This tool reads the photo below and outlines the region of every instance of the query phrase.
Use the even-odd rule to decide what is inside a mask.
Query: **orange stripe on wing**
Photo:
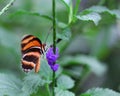
[[[23,66],[22,64],[23,68],[24,69],[26,69],[23,71],[28,72],[28,68],[30,70],[34,68],[35,68],[35,72],[37,73],[39,71],[40,67],[40,56],[41,56],[39,52],[29,52],[24,55],[23,56],[22,62]]]
[[[40,68],[40,59],[40,57],[38,61],[39,61],[39,62],[37,62],[35,67],[35,71],[37,74]]]
[[[36,37],[32,35],[28,35],[24,36],[24,37],[21,42],[21,50],[23,54],[24,52],[22,51],[25,51],[32,47],[38,47],[42,47],[42,42]],[[41,48],[41,49],[42,49],[43,48]]]
[[[34,38],[36,37],[32,36],[25,39],[24,37],[22,40],[23,45],[25,43],[27,43]]]
[[[22,67],[25,72],[27,72],[33,69],[34,68],[35,68],[35,72],[38,72],[40,68],[40,58],[43,53],[44,46],[43,46],[41,41],[36,37],[32,35],[28,35],[24,36],[24,37],[21,41],[21,45],[22,59]]]
[[[38,52],[30,52],[26,53],[24,56],[23,54],[23,59],[25,56],[29,56],[32,55],[36,57],[40,57],[41,54]]]
[[[32,67],[33,69],[35,66],[36,65],[32,62],[29,62],[24,60],[22,60],[22,64],[26,66],[28,65]]]
[[[22,47],[22,51],[23,51],[35,46],[42,46],[38,41],[34,40],[35,41],[32,41],[28,43]]]

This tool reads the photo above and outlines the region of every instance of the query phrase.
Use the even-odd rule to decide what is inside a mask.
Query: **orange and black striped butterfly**
[[[21,46],[22,60],[21,58],[22,67],[24,71],[24,72],[28,72],[34,68],[36,73],[37,72],[38,72],[40,68],[40,58],[43,53],[44,55],[45,48],[45,44],[42,44],[41,40],[36,37],[32,35],[27,35],[23,37],[21,41]]]

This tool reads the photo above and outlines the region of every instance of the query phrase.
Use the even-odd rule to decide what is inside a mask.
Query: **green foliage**
[[[74,80],[69,77],[70,76],[65,75],[61,75],[57,80],[57,87],[55,89],[55,93],[56,95],[54,96],[75,96],[74,93],[73,93],[67,90],[73,88],[74,86]]]
[[[57,88],[55,88],[55,91],[56,95],[54,96],[75,96],[75,94],[69,91]]]
[[[52,71],[48,65],[46,60],[41,60],[41,66],[40,70],[40,74],[49,84],[52,80]]]
[[[69,40],[71,36],[71,32],[69,28],[65,28],[62,32],[58,33],[57,32],[57,37],[63,40]]]
[[[13,18],[18,15],[20,16],[21,15],[28,15],[40,17],[50,20],[52,20],[52,17],[51,17],[47,15],[42,14],[35,12],[37,13],[33,12],[29,12],[24,10],[21,10],[17,11],[13,14],[10,15],[11,18]]]
[[[116,18],[120,19],[120,11],[118,10],[110,10],[107,8],[103,6],[93,6],[81,12],[80,14],[76,16],[78,19],[88,21],[88,20],[93,21],[97,26],[98,24],[101,19],[100,13],[106,12],[112,15],[118,17]]]
[[[69,14],[68,17],[69,15],[68,23],[70,24],[72,22],[73,16],[73,9],[72,0],[61,0],[68,10]]]
[[[94,88],[89,90],[85,93],[80,95],[81,96],[120,96],[120,93],[114,91],[110,89],[106,89],[98,88]]]
[[[42,79],[39,74],[29,74],[24,78],[23,82],[22,91],[23,91],[22,96],[24,93],[24,96],[30,96],[30,94],[37,92],[37,91],[39,87],[44,85],[46,83],[45,80]]]
[[[100,75],[104,74],[105,70],[106,72],[106,68],[105,64],[102,63],[97,60],[96,58],[88,56],[82,55],[78,56],[80,55],[76,56],[64,56],[63,59],[62,57],[60,61],[62,62],[58,62],[63,66],[65,66],[70,64],[71,65],[75,64],[76,66],[76,64],[79,65],[87,65],[90,69],[91,71],[95,73],[95,74],[99,76]]]
[[[80,15],[76,16],[78,19],[88,21],[92,21],[97,25],[99,24],[97,23],[101,20],[101,16],[97,13],[93,12],[87,13],[84,14],[83,11]]]
[[[36,92],[39,86],[43,86],[44,84],[44,80],[42,80],[40,76],[37,74],[29,74],[25,77],[23,81],[10,74],[5,74],[1,73],[0,76],[1,80],[0,81],[0,87],[1,91],[0,92],[0,96],[5,96],[3,95],[12,96],[16,96],[16,94],[19,96],[30,96],[30,94],[33,94],[31,93]]]
[[[8,74],[0,73],[0,90],[1,88],[0,92],[0,96],[7,96],[5,95],[12,96],[16,96],[16,94],[20,94],[21,92],[21,90],[20,90],[22,86],[21,85],[22,81],[17,78],[14,76],[10,74]]]
[[[69,76],[65,75],[61,75],[57,80],[57,86],[61,89],[65,90],[66,89],[70,89],[74,86],[74,82]]]
[[[62,29],[67,28],[68,25],[64,23],[59,21],[58,23],[57,21],[57,26]]]
[[[91,7],[85,10],[87,10],[88,11],[100,13],[107,12],[110,14],[116,16],[119,20],[120,18],[120,11],[116,9],[112,10],[110,10],[104,6],[93,6]]]

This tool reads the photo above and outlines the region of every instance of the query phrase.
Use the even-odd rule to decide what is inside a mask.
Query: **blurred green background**
[[[120,20],[115,18],[116,17],[112,16],[108,13],[102,13],[102,18],[98,25],[97,26],[92,22],[82,21],[78,21],[71,26],[70,30],[72,34],[71,38],[68,40],[63,40],[57,45],[60,49],[61,58],[65,56],[73,56],[80,55],[93,56],[91,57],[96,58],[101,62],[103,62],[103,64],[107,69],[105,73],[101,76],[97,76],[92,72],[84,79],[81,85],[80,90],[83,91],[93,87],[106,87],[111,88],[117,91],[120,91],[120,38]],[[48,19],[38,16],[27,14],[22,14],[18,11],[23,10],[25,10],[29,12],[34,12],[47,15],[50,16],[52,15],[51,6],[51,0],[16,0],[14,4],[5,13],[0,16],[0,72],[9,73],[15,74],[18,78],[22,78],[24,75],[20,65],[21,65],[20,58],[21,60],[20,44],[22,36],[26,34],[32,34],[36,36],[41,39],[41,40],[44,44],[47,34],[51,31],[52,24],[52,21]],[[85,9],[95,5],[101,5],[105,6],[110,9],[120,9],[120,1],[118,0],[82,0],[80,5],[79,12],[80,12]],[[57,16],[58,21],[66,23],[68,22],[68,12],[63,4],[60,0],[57,1],[57,8],[56,10]],[[75,78],[73,73],[71,73],[75,70],[79,75],[81,72],[81,68],[77,69],[77,66],[69,65],[65,66],[63,66],[63,67],[65,71],[64,73],[69,74],[74,79],[78,82],[80,78]],[[8,5],[9,0],[0,0],[0,11],[7,3]],[[50,33],[47,42],[47,44],[52,44],[52,33]],[[76,0],[73,0],[73,4],[75,4]],[[60,31],[59,27],[56,31]],[[94,61],[90,61],[91,59],[90,58],[89,63]]]

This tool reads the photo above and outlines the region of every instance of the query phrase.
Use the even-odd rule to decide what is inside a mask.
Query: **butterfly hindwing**
[[[25,72],[27,72],[33,69],[34,68],[35,68],[35,72],[38,72],[40,67],[40,58],[43,53],[43,49],[42,48],[43,46],[40,40],[36,37],[32,35],[27,35],[22,39],[21,44],[21,48],[22,58],[21,63],[22,61],[22,67]]]

